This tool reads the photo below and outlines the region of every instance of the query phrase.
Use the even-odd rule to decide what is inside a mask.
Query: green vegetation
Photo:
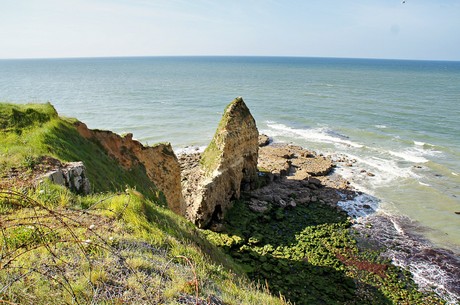
[[[216,167],[219,163],[222,152],[219,148],[216,143],[215,136],[203,153],[201,159],[200,158],[200,163],[205,172],[208,174],[212,173],[216,168]]]
[[[0,191],[0,220],[2,224],[2,233],[0,237],[0,302],[10,304],[182,304],[205,304],[206,300],[216,298],[227,304],[288,304],[278,297],[272,297],[261,288],[249,282],[232,260],[207,241],[199,230],[189,222],[139,195],[137,191],[129,189],[124,194],[108,193],[82,197],[70,193],[63,187],[43,183],[25,195],[20,192]],[[66,198],[67,205],[62,207],[60,201],[52,198]]]
[[[219,233],[206,231],[209,240],[226,251],[242,266],[253,281],[265,283],[273,294],[280,292],[297,305],[308,304],[444,304],[444,302],[435,296],[418,292],[410,274],[380,258],[378,253],[358,248],[346,216],[336,210],[318,203],[312,203],[308,206],[299,206],[289,209],[274,207],[262,214],[250,211],[247,204],[237,201],[227,215],[224,232]]]
[[[104,149],[97,144],[80,136],[73,124],[76,120],[60,118],[51,104],[44,104],[38,105],[34,104],[18,105],[0,103],[0,176],[8,172],[11,168],[21,166],[26,169],[33,170],[41,156],[51,156],[63,162],[83,161],[87,169],[93,192],[118,191],[124,190],[127,186],[136,187],[138,191],[151,198],[159,198],[160,194],[147,176],[144,168],[140,165],[129,171],[124,169],[114,160],[108,156]]]

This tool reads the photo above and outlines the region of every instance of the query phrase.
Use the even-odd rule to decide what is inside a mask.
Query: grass
[[[114,160],[108,156],[104,149],[95,143],[80,136],[73,124],[76,120],[72,119],[60,118],[51,104],[43,104],[39,105],[33,104],[17,105],[0,103],[0,172],[1,176],[14,167],[21,167],[27,170],[32,170],[41,156],[51,156],[64,162],[81,161],[85,164],[91,185],[94,192],[121,191],[128,187],[135,187],[146,196],[156,199],[161,198],[161,195],[148,177],[141,164],[130,170],[125,170]]]
[[[162,196],[148,178],[142,166],[126,171],[96,143],[81,137],[74,126],[76,120],[59,117],[51,104],[35,105],[0,104],[0,157],[2,177],[13,171],[35,172],[44,156],[54,157],[62,162],[83,161],[94,192],[87,196],[80,196],[72,193],[66,188],[44,181],[37,184],[27,184],[27,188],[9,183],[8,190],[0,190],[0,302],[10,304],[209,304],[213,299],[229,304],[288,304],[282,297],[270,295],[263,286],[251,283],[242,269],[228,256],[207,240],[203,233],[192,224],[164,207]]]
[[[274,297],[247,279],[236,264],[219,249],[209,242],[202,233],[189,222],[131,190],[121,194],[111,193],[81,197],[70,193],[59,185],[51,188],[46,183],[31,191],[27,196],[20,192],[2,191],[0,197],[2,231],[0,237],[0,251],[2,258],[0,266],[0,300],[5,303],[22,304],[167,304],[204,304],[213,297],[227,304],[288,304],[281,297]],[[68,198],[66,206],[51,205],[48,198],[59,198],[63,195]]]

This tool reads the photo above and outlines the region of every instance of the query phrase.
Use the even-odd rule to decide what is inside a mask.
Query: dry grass
[[[130,192],[123,194],[108,194],[84,198],[70,196],[67,200],[77,202],[84,206],[51,207],[40,200],[40,196],[45,196],[38,188],[35,193],[6,190],[0,190],[0,303],[11,304],[227,304],[287,304],[282,299],[273,297],[212,259],[222,254],[200,237],[200,232],[184,220],[172,220],[170,211],[154,206]],[[221,257],[221,263],[229,258]]]

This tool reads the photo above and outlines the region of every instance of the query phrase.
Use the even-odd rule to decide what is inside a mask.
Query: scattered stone
[[[287,204],[285,200],[281,199],[278,201],[278,202],[281,207],[285,207]]]
[[[306,204],[310,202],[310,198],[309,196],[305,196],[303,197],[299,197],[301,198],[297,199],[297,202],[300,204]]]
[[[258,138],[258,145],[259,147],[263,147],[269,145],[270,143],[270,139],[267,135],[263,134],[260,134]]]
[[[332,170],[334,166],[332,160],[323,156],[315,156],[315,154],[301,147],[287,144],[274,144],[263,147],[260,147],[259,154],[258,166],[268,172],[270,172],[281,177],[285,176],[289,176],[294,179],[299,180],[305,179],[309,176],[321,176],[329,174]]]
[[[250,204],[249,202],[249,207],[252,211],[260,213],[263,213],[268,210],[269,205],[268,202],[254,199],[251,199]]]
[[[376,175],[370,172],[369,173],[368,171],[367,176],[372,177],[374,177]]]
[[[319,178],[310,177],[308,180],[309,184],[315,185],[315,186],[319,188],[320,187],[322,186],[321,180],[317,179]]]

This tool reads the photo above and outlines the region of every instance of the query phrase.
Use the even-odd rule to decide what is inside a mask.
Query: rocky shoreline
[[[353,188],[350,182],[343,178],[334,170],[338,164],[345,166],[354,166],[354,161],[342,156],[325,156],[296,145],[281,143],[273,143],[272,139],[263,134],[259,136],[258,174],[261,182],[258,188],[244,193],[244,199],[251,211],[262,214],[273,208],[292,209],[298,206],[307,206],[312,203],[330,206],[339,212],[346,212],[352,222],[359,248],[363,251],[377,251],[396,265],[411,271],[417,283],[423,291],[433,291],[452,304],[458,302],[460,294],[460,260],[451,251],[437,248],[421,237],[401,230],[406,227],[415,225],[408,219],[401,217],[397,218],[376,212],[376,207],[365,203],[355,203],[356,199],[367,195]],[[189,154],[180,154],[178,158],[181,165],[183,185],[198,180],[198,172],[201,156],[200,151]],[[223,217],[213,219],[208,228],[216,232],[225,231]],[[193,187],[185,187],[183,192],[185,200],[193,195]],[[373,177],[372,173],[364,172],[369,178]],[[368,215],[361,218],[357,215]]]
[[[250,208],[257,212],[263,212],[272,204],[282,207],[305,205],[311,202],[318,202],[339,209],[338,203],[344,199],[352,200],[358,193],[351,187],[350,183],[334,172],[334,162],[329,158],[298,146],[288,144],[276,143],[269,144],[263,140],[269,137],[261,134],[259,144],[258,170],[259,182],[258,188],[244,194],[250,198]],[[184,201],[194,196],[194,187],[200,178],[199,167],[202,153],[196,152],[189,154],[182,154],[177,157],[181,165]]]

